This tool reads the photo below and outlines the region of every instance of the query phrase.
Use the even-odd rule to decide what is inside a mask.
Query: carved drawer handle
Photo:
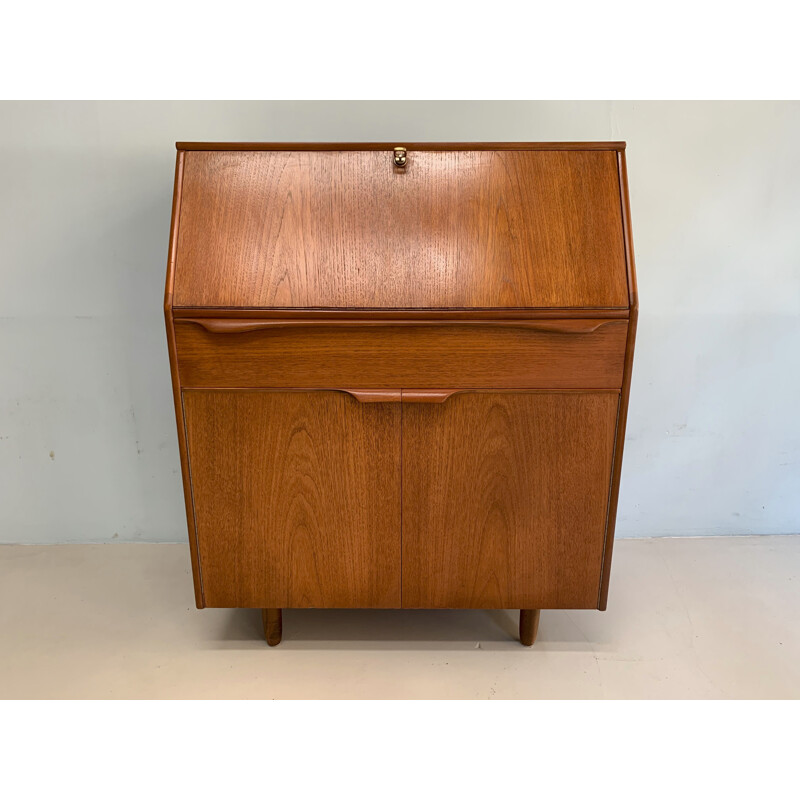
[[[252,319],[248,320],[221,318],[176,318],[176,323],[189,323],[198,325],[211,333],[244,333],[262,330],[285,328],[316,327],[437,327],[476,326],[490,329],[499,327],[524,329],[539,332],[573,334],[585,334],[593,332],[606,325],[618,322],[627,322],[623,319],[609,319],[605,320],[587,319],[539,320],[420,320],[398,319],[393,320],[289,319]]]

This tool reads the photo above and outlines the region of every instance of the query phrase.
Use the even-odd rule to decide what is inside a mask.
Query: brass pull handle
[[[402,169],[406,167],[407,163],[407,151],[405,147],[395,147],[394,149],[393,162],[395,166]]]
[[[628,324],[626,319],[597,320],[593,319],[542,320],[413,320],[405,319],[385,320],[363,319],[259,319],[199,318],[177,317],[174,322],[195,324],[212,333],[244,333],[268,329],[313,327],[437,327],[476,326],[488,329],[497,328],[516,328],[545,333],[584,334],[593,332],[604,326],[619,323]]]

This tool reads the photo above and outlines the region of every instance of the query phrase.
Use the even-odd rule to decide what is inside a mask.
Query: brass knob
[[[404,168],[407,163],[407,152],[405,147],[395,147],[393,159],[394,165],[400,168]]]

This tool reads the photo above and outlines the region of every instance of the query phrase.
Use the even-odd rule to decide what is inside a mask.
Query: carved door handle
[[[443,403],[452,395],[461,390],[445,390],[437,389],[415,390],[407,390],[403,389],[401,393],[401,398],[403,403]]]
[[[362,403],[401,402],[401,390],[397,389],[381,390],[369,390],[341,389],[340,391],[347,393]]]
[[[386,389],[376,390],[342,389],[342,391],[350,395],[360,402],[365,403],[388,402],[417,403],[443,403],[452,395],[462,390],[454,389],[433,389],[411,390]]]

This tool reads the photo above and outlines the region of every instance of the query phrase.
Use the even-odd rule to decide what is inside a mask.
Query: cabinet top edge
[[[418,151],[479,150],[585,150],[624,151],[627,143],[623,141],[589,142],[433,142],[419,143],[397,140],[391,143],[381,142],[354,143],[350,142],[298,142],[294,143],[274,142],[176,142],[176,150],[181,151],[342,151],[386,150],[390,151],[399,146]]]

